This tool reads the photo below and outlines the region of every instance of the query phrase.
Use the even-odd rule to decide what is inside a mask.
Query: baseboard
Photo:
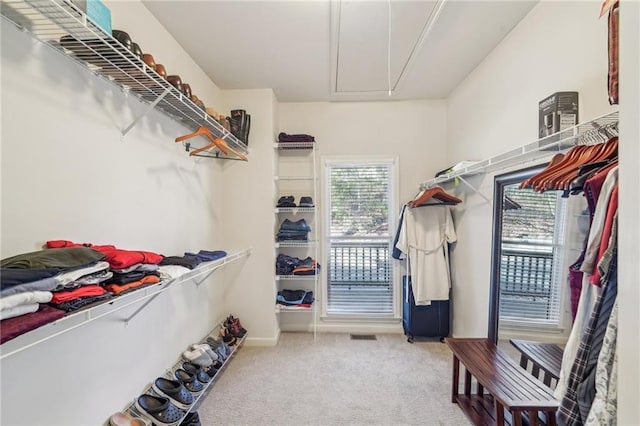
[[[318,324],[317,330],[321,332],[348,333],[379,334],[402,334],[405,333],[401,324],[359,324],[355,323],[339,324],[325,323],[323,324]]]
[[[271,347],[276,346],[279,340],[280,336],[280,329],[278,329],[273,337],[266,338],[258,337],[252,337],[248,336],[245,340],[244,345],[251,347]]]

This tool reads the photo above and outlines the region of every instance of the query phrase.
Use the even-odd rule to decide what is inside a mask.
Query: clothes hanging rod
[[[593,144],[606,142],[612,135],[611,133],[617,133],[618,120],[619,112],[615,111],[580,124],[497,155],[470,165],[460,170],[442,175],[423,182],[420,186],[421,190],[428,189],[438,184],[448,182],[456,178],[495,171],[516,165],[523,162],[539,160],[551,154],[564,151],[576,145]]]

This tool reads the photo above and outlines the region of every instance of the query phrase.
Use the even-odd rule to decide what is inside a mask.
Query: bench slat
[[[510,339],[510,343],[523,355],[536,365],[549,374],[557,380],[559,377],[562,361],[563,353],[563,349],[557,345],[548,343],[529,341],[524,340]]]

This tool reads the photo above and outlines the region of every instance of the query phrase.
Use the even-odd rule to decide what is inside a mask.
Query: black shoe
[[[308,208],[315,207],[313,202],[312,197],[308,196],[302,196],[298,205],[300,207],[306,207]]]
[[[185,412],[173,405],[169,399],[164,397],[158,397],[149,394],[145,394],[138,397],[135,402],[135,409],[152,421],[156,425],[160,426],[167,425],[171,425],[177,422],[184,416]]]
[[[197,412],[188,413],[184,420],[180,423],[180,426],[201,426],[201,424],[198,413]]]
[[[201,367],[195,364],[189,362],[185,362],[182,366],[187,373],[194,374],[199,381],[203,383],[209,382],[211,378]]]
[[[177,380],[181,382],[187,390],[195,394],[199,394],[203,390],[204,386],[202,382],[197,379],[196,375],[189,373],[182,369],[177,369],[174,374]]]
[[[194,401],[193,396],[179,381],[162,378],[157,378],[151,388],[160,396],[168,398],[171,402],[179,408],[186,410],[189,410]]]

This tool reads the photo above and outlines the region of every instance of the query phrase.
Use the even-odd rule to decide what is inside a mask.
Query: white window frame
[[[397,224],[399,205],[398,197],[399,177],[399,158],[386,156],[342,156],[332,157],[322,157],[322,186],[321,190],[323,211],[323,234],[321,240],[321,257],[324,265],[328,265],[331,215],[330,210],[330,178],[329,167],[336,166],[390,165],[391,171],[390,175],[391,181],[389,185],[389,233],[392,246]],[[327,267],[324,272],[324,278],[321,283],[321,294],[322,298],[321,317],[326,320],[381,321],[391,320],[396,323],[401,317],[401,291],[399,275],[399,269],[391,261],[392,269],[393,309],[392,315],[384,314],[377,315],[373,314],[354,314],[348,315],[328,313],[328,284],[329,280]],[[390,254],[394,247],[390,246]]]

